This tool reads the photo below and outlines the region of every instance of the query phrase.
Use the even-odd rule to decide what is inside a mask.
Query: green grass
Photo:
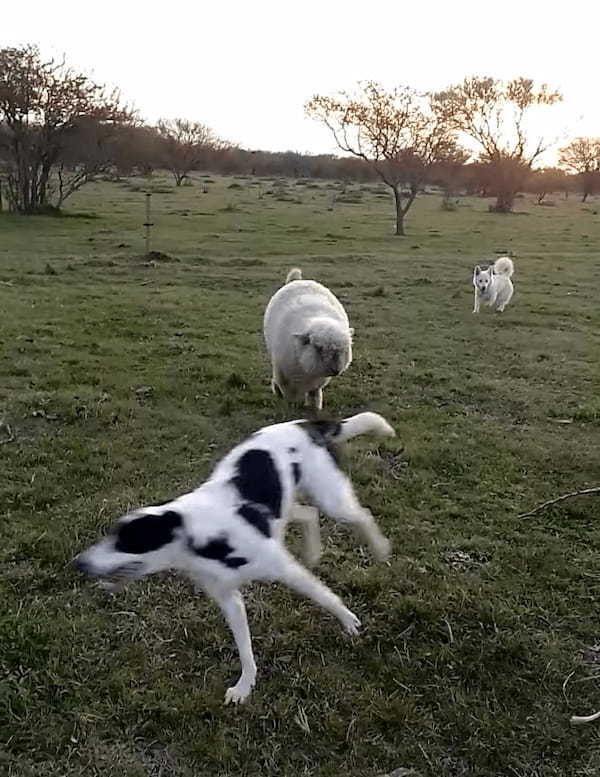
[[[522,521],[517,514],[557,494],[598,483],[600,317],[597,278],[599,217],[572,199],[550,210],[520,199],[521,215],[490,215],[485,200],[467,200],[454,212],[443,212],[437,196],[421,196],[410,213],[406,239],[392,236],[392,205],[373,184],[362,188],[361,202],[331,205],[333,186],[211,177],[209,184],[175,189],[166,177],[153,178],[153,248],[179,261],[143,262],[144,180],[85,187],[70,204],[78,218],[0,216],[0,413],[16,438],[0,446],[2,526],[0,592],[0,767],[13,777],[101,777],[366,776],[405,766],[429,777],[582,777],[600,773],[598,724],[571,729],[569,715],[593,713],[600,705],[594,646],[599,642],[600,512],[593,496],[574,499]],[[325,392],[326,411],[338,417],[369,408],[383,413],[398,430],[399,441],[350,445],[344,459],[359,492],[395,545],[391,563],[379,566],[340,529],[324,520],[325,552],[318,573],[364,621],[362,637],[346,642],[333,619],[281,586],[256,585],[246,595],[259,672],[258,686],[245,708],[224,708],[223,693],[240,670],[234,643],[217,609],[182,579],[167,576],[132,585],[118,598],[101,593],[72,569],[71,559],[128,507],[164,499],[197,485],[231,446],[261,425],[299,415],[272,397],[261,334],[263,308],[292,265],[333,288],[347,307],[356,335],[354,363]],[[515,298],[503,316],[472,315],[471,267],[497,250],[515,254]]]

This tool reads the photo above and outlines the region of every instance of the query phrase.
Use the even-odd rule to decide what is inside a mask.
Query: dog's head
[[[487,269],[483,269],[478,265],[474,268],[473,280],[473,284],[482,295],[484,295],[488,292],[489,288],[493,281],[494,272],[491,264]]]
[[[167,569],[172,566],[176,550],[183,541],[183,519],[180,513],[172,509],[166,509],[162,513],[159,508],[149,508],[149,511],[140,511],[123,516],[105,538],[78,555],[74,563],[79,570],[100,580],[102,586],[110,590],[117,590],[123,587],[129,580],[141,578],[149,574]]]

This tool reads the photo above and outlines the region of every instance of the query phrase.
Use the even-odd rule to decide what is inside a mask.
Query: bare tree
[[[163,150],[162,154],[163,162],[173,175],[177,186],[181,185],[184,179],[188,177],[190,171],[197,167],[209,151],[214,151],[225,146],[224,141],[220,140],[209,127],[198,122],[193,122],[179,118],[171,120],[160,119],[157,128],[158,132],[163,141]]]
[[[34,213],[54,205],[53,198],[55,191],[53,174],[63,154],[84,122],[91,121],[104,128],[104,137],[110,136],[110,128],[131,119],[131,113],[123,107],[117,92],[107,94],[103,87],[92,82],[88,77],[52,60],[44,63],[36,46],[29,45],[19,48],[7,48],[0,50],[0,136],[7,193],[12,209],[25,213]]]
[[[360,91],[356,96],[343,92],[333,97],[315,95],[304,107],[308,115],[324,123],[331,131],[339,148],[367,162],[393,193],[395,205],[397,235],[405,235],[405,217],[425,181],[431,165],[456,153],[457,147],[453,135],[447,128],[447,124],[431,111],[428,98],[407,87],[399,87],[388,93],[378,83],[370,81],[359,85]]]
[[[536,108],[553,105],[563,100],[559,92],[549,90],[546,85],[535,87],[533,80],[520,77],[506,83],[489,77],[471,77],[458,84],[434,95],[434,103],[436,111],[450,127],[470,138],[479,148],[481,161],[488,164],[494,177],[497,201],[494,209],[499,212],[509,212],[513,208],[515,196],[526,180],[534,161],[556,141],[533,135],[528,121]]]
[[[565,191],[566,185],[565,178],[567,177],[564,171],[555,168],[533,169],[525,187],[526,191],[534,193],[536,197],[536,201],[538,205],[544,204],[545,197],[549,194],[561,191]]]
[[[560,149],[559,164],[568,171],[576,175],[582,194],[582,202],[586,201],[588,196],[600,190],[600,138],[578,137],[566,146]]]

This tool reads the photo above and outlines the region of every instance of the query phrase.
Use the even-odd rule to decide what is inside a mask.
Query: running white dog
[[[298,420],[265,427],[232,450],[217,466],[209,480],[195,490],[164,504],[144,508],[121,517],[111,534],[75,558],[78,569],[101,580],[105,588],[116,589],[129,580],[167,569],[182,571],[219,604],[235,638],[243,670],[237,683],[226,691],[225,703],[246,701],[255,683],[256,669],[244,603],[238,589],[253,580],[281,581],[335,615],[349,634],[357,634],[360,621],[331,590],[306,569],[284,548],[283,539],[287,520],[303,521],[307,556],[314,563],[320,555],[318,508],[339,522],[349,525],[367,542],[378,561],[388,558],[390,543],[382,534],[369,511],[360,505],[349,479],[337,468],[334,445],[362,434],[395,435],[393,428],[380,416],[367,411],[339,422]],[[296,497],[302,497],[314,507],[295,504]]]
[[[479,313],[481,303],[489,305],[497,312],[503,312],[506,306],[511,300],[514,290],[511,278],[514,271],[514,265],[510,257],[500,257],[484,271],[478,264],[474,269],[473,282],[475,293],[473,313]]]

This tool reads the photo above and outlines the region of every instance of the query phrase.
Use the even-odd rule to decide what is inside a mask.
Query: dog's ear
[[[475,275],[479,275],[481,272],[481,267],[478,265],[476,265],[474,269],[474,273]]]
[[[351,338],[354,338],[355,333],[355,329],[352,327],[349,328],[349,333]]]
[[[301,345],[305,346],[310,344],[310,334],[308,333],[294,333],[294,337],[296,337],[299,341]]]

